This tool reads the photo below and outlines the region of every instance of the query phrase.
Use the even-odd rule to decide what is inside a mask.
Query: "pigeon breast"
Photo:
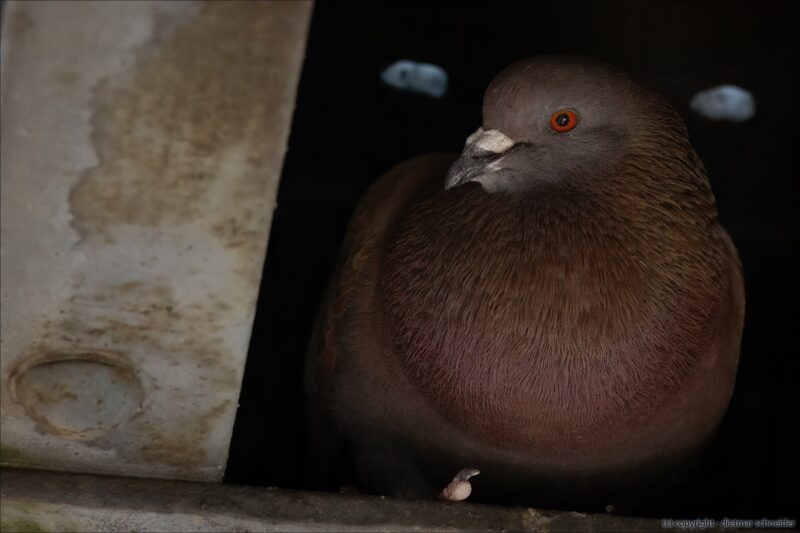
[[[417,199],[399,223],[381,270],[379,291],[399,359],[424,396],[461,429],[479,438],[509,446],[562,438],[563,432],[583,432],[639,422],[678,388],[705,352],[726,287],[721,240],[712,229],[716,214],[707,191],[688,175],[684,180],[658,175],[675,171],[643,153],[636,157],[628,153],[615,164],[594,169],[590,175],[543,186],[528,194],[491,194],[472,183],[449,191],[435,190]],[[647,172],[638,168],[648,163],[657,165]],[[669,160],[668,146],[659,158]]]

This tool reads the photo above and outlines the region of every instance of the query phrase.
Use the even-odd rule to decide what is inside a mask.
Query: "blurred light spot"
[[[740,122],[750,119],[755,113],[755,102],[751,93],[747,90],[734,85],[721,85],[697,93],[692,99],[690,105],[693,110],[700,115],[713,120]]]
[[[436,65],[424,63],[418,63],[407,60],[400,60],[387,67],[381,74],[382,81],[388,85],[398,89],[424,94],[437,98],[441,97],[447,92],[448,75],[442,68]]]

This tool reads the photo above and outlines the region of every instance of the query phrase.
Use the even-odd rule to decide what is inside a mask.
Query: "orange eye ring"
[[[578,116],[574,111],[567,109],[560,109],[553,113],[550,118],[550,125],[551,129],[558,133],[565,133],[570,131],[576,127],[578,123]]]

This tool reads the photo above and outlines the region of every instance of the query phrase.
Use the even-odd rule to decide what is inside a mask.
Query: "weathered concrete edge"
[[[2,113],[0,290],[0,463],[37,468],[187,479],[221,480],[228,455],[270,227],[295,102],[312,4],[308,2],[10,2],[4,15],[0,48]],[[78,383],[87,368],[94,377],[87,388]]]
[[[1,468],[0,473],[0,518],[2,531],[221,531],[336,531],[340,532],[469,531],[568,532],[596,531],[631,532],[661,530],[658,520],[568,512],[548,512],[516,507],[507,508],[466,503],[453,504],[430,501],[404,501],[366,495],[348,496],[332,493],[294,491],[261,487],[238,486],[209,483],[88,475],[8,468]]]

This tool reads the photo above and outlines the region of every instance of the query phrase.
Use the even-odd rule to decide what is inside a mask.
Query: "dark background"
[[[305,442],[303,413],[302,368],[309,332],[351,213],[364,190],[390,167],[408,157],[431,151],[460,152],[467,135],[479,127],[482,92],[495,73],[518,58],[544,53],[576,53],[608,60],[661,91],[686,119],[693,145],[707,167],[723,224],[734,238],[744,264],[747,296],[746,322],[736,391],[714,446],[693,480],[651,512],[657,516],[757,518],[786,516],[798,518],[796,503],[800,501],[798,406],[798,103],[798,6],[793,3],[571,3],[340,3],[316,2],[292,130],[273,222],[256,319],[226,475],[227,482],[305,488]],[[730,82],[754,92],[757,116],[743,124],[709,121],[690,112],[689,102],[695,91]],[[449,72],[448,94],[440,100],[395,90],[380,83],[379,72],[398,58],[435,63]]]

